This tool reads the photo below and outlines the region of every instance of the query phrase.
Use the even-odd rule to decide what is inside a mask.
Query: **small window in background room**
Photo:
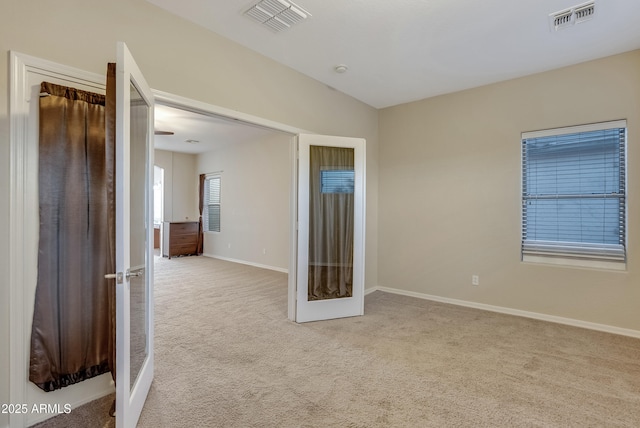
[[[220,175],[207,175],[205,179],[203,213],[203,227],[204,231],[216,232],[220,232],[221,226],[221,179]]]
[[[625,269],[626,253],[626,164],[625,160],[626,132],[626,120],[619,121],[522,133],[522,260],[536,262],[618,269]]]

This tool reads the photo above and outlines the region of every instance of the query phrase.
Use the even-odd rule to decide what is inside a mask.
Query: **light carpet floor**
[[[640,427],[640,340],[556,324],[378,292],[374,292],[365,298],[365,316],[298,325],[287,320],[287,278],[285,274],[202,257],[159,259],[156,265],[155,309],[156,371],[138,427],[570,427]],[[38,425],[42,427],[113,427],[113,419],[105,416],[113,395]]]

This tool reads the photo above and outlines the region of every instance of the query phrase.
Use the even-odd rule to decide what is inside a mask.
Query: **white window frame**
[[[203,218],[203,232],[219,233],[221,230],[221,216],[221,209],[222,177],[220,173],[210,173],[205,175],[203,210],[202,216]],[[209,223],[209,205],[217,205],[219,210],[218,222],[217,227],[218,230],[210,230],[211,226]],[[218,179],[218,204],[209,204],[209,198],[210,193],[209,190],[209,182],[214,179]]]
[[[627,125],[626,120],[613,121],[521,133],[521,140],[521,223],[522,228],[521,237],[521,261],[527,262],[603,269],[626,270],[626,247],[628,231],[628,214],[625,190],[627,186],[626,165],[628,140]],[[526,241],[525,197],[526,163],[525,154],[525,140],[529,139],[611,129],[613,128],[625,128],[624,146],[621,152],[623,167],[623,200],[625,205],[624,212],[624,234],[622,248],[622,257],[620,253],[620,248],[612,248],[612,253],[617,255],[609,257],[603,254],[603,248],[605,244],[597,245],[582,243],[573,243],[560,241],[550,242],[546,246],[544,241]],[[598,255],[591,254],[594,250]]]

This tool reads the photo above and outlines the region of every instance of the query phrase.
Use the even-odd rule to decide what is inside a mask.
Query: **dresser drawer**
[[[197,247],[197,243],[192,245],[188,244],[189,245],[173,245],[171,248],[171,256],[184,255],[191,255],[195,254],[197,250],[196,245]]]
[[[171,238],[171,245],[173,246],[178,245],[186,245],[193,244],[193,245],[197,244],[197,233],[190,233],[192,234],[187,234],[173,235],[169,238]]]
[[[185,235],[185,234],[190,235],[196,233],[197,235],[198,227],[198,223],[171,223],[170,229],[172,236]]]

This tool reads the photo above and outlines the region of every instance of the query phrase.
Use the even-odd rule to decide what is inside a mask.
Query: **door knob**
[[[118,284],[122,284],[125,276],[128,280],[133,277],[140,277],[144,276],[145,268],[141,267],[133,270],[127,269],[126,276],[121,272],[110,274],[103,275],[105,279],[116,279]]]
[[[132,277],[140,277],[144,276],[145,270],[145,268],[144,267],[140,267],[132,270],[128,269],[126,273],[127,280],[128,279]]]

